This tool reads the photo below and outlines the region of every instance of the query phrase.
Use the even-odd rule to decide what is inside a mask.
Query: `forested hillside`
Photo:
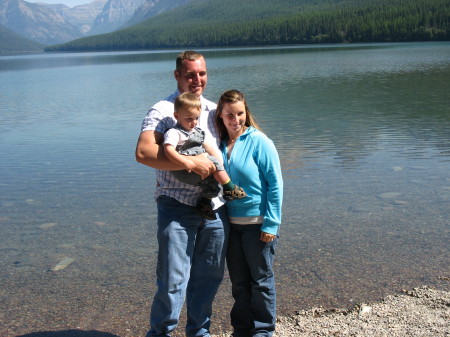
[[[195,0],[187,5],[165,13],[134,26],[112,33],[80,39],[62,45],[47,47],[46,51],[103,50],[122,50],[188,47],[246,46],[287,44],[415,41],[425,41],[450,40],[450,1],[446,0],[251,0]]]
[[[38,52],[38,51],[42,52],[44,49],[44,45],[34,41],[25,38],[11,31],[2,25],[0,25],[0,54],[9,54],[25,52]]]

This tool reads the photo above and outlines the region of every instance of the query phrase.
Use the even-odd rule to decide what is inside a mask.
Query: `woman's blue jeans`
[[[276,297],[275,282],[273,270],[273,263],[277,239],[271,242],[266,243],[260,240],[261,225],[241,225],[231,224],[230,234],[227,255],[227,264],[232,285],[232,294],[235,301],[230,314],[234,337],[261,337],[272,336],[275,329],[276,311]]]
[[[216,211],[216,220],[206,220],[196,213],[195,208],[181,203],[170,197],[160,196],[157,201],[158,213],[158,232],[157,236],[159,246],[157,268],[157,291],[154,297],[150,317],[150,324],[151,328],[146,336],[169,336],[178,324],[180,312],[186,299],[187,314],[186,337],[209,336],[210,319],[212,312],[212,303],[223,278],[229,225],[224,205]]]

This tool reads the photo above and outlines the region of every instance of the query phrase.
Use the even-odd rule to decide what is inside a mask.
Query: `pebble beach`
[[[275,337],[348,337],[352,336],[365,337],[445,337],[450,336],[450,292],[424,286],[409,291],[404,289],[402,295],[392,295],[377,303],[355,305],[353,309],[347,310],[315,308],[298,312],[288,317],[279,317]],[[226,333],[212,337],[228,337],[232,334]]]

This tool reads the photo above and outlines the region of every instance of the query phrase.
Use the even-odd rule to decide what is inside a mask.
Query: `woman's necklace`
[[[237,139],[242,135],[247,127],[244,126],[241,132],[233,139],[229,138],[227,142],[228,154],[229,157],[231,154],[231,152]]]

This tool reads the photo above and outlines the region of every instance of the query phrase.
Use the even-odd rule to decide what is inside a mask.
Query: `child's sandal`
[[[197,212],[203,217],[208,220],[214,220],[216,219],[216,215],[212,209],[211,200],[206,198],[201,198],[197,204],[196,209]]]
[[[224,199],[228,201],[245,198],[247,195],[245,191],[240,187],[236,185],[235,185],[233,190],[229,191],[224,191],[223,194]]]

